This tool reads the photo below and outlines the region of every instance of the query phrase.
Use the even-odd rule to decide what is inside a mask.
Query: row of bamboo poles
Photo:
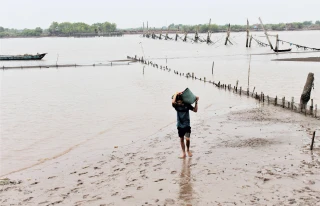
[[[317,104],[314,105],[313,99],[311,99],[311,105],[308,106],[300,100],[300,103],[296,103],[293,96],[289,102],[285,97],[279,99],[278,96],[272,97],[261,92],[260,93],[256,92],[254,87],[252,92],[247,88],[246,90],[241,87],[238,87],[238,81],[234,87],[230,84],[224,84],[219,81],[218,83],[210,80],[208,81],[206,77],[200,78],[196,77],[194,73],[182,73],[176,70],[173,70],[174,74],[178,76],[189,78],[207,83],[212,84],[221,89],[230,91],[241,96],[245,95],[245,96],[254,98],[261,103],[266,103],[272,105],[281,107],[285,109],[304,114],[304,115],[316,118],[316,119],[320,120],[320,118],[317,113]],[[172,70],[166,66],[159,65],[151,61],[144,60],[143,57],[139,58],[138,59],[137,55],[134,57],[127,56],[128,59],[139,62],[146,65],[150,65],[155,68],[171,72]],[[309,75],[306,85],[310,85],[309,79]]]

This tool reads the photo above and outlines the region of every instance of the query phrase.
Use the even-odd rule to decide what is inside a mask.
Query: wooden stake
[[[251,34],[249,45],[250,49],[251,47],[251,43],[253,38]]]
[[[315,135],[316,132],[314,130],[313,135],[311,143],[310,150],[313,150],[314,141]]]
[[[248,90],[250,87],[250,71],[251,67],[250,69],[251,65],[251,56],[250,54],[249,62],[248,75]]]
[[[260,17],[259,16],[259,20],[263,29],[267,39],[269,43],[271,49],[273,50],[273,47],[268,35],[266,30],[265,30],[264,26]]]
[[[306,109],[306,106],[308,102],[310,99],[312,86],[313,86],[314,79],[314,75],[313,73],[309,73],[304,87],[303,91],[301,95],[300,101],[301,113],[303,109]]]
[[[249,22],[247,18],[247,34],[246,43],[246,47],[248,47],[249,35]]]
[[[225,45],[227,45],[227,42],[230,42],[229,38],[230,34],[230,26],[231,28],[230,24],[231,23],[229,23],[227,31],[227,37],[226,35]]]

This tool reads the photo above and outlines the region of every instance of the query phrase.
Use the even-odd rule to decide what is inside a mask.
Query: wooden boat
[[[13,60],[40,60],[47,54],[45,53],[41,54],[39,54],[33,55],[29,54],[19,55],[0,55],[0,61]]]
[[[277,49],[274,49],[274,52],[288,52],[292,50],[291,48],[289,49],[285,49],[281,50]]]

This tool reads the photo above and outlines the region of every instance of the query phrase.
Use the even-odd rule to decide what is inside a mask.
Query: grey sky
[[[310,20],[315,21],[320,19],[319,11],[320,5],[320,0],[217,0],[156,0],[137,0],[133,1],[125,0],[1,0],[0,26],[19,29],[40,27],[44,28],[48,28],[52,21],[62,22],[66,21],[73,22],[84,22],[89,24],[107,21],[118,24],[118,28],[138,27],[142,26],[142,22],[149,21],[149,25],[153,27],[158,27],[173,23],[192,24],[207,23],[210,17],[212,19],[212,23],[223,24],[229,23],[234,24],[246,24],[246,18],[249,18],[250,23],[257,23],[259,15],[263,19],[264,23],[271,23],[288,22]]]

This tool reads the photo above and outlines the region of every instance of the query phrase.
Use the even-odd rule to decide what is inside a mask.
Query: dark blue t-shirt
[[[175,109],[177,112],[177,127],[184,128],[190,126],[190,121],[189,110],[193,110],[195,108],[192,105],[188,104],[179,105],[174,103],[172,105]]]

